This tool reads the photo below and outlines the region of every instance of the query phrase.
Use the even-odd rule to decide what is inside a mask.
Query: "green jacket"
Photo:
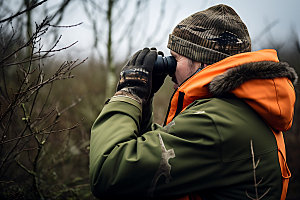
[[[112,97],[103,109],[92,127],[90,150],[90,176],[92,192],[95,196],[105,198],[138,198],[142,199],[149,198],[179,198],[188,194],[198,194],[204,199],[249,199],[249,195],[254,198],[256,189],[259,197],[264,195],[264,199],[280,199],[282,188],[282,178],[280,166],[278,162],[278,149],[276,141],[269,124],[243,99],[233,93],[227,92],[218,97],[200,98],[196,96],[194,101],[184,108],[165,126],[153,124],[150,116],[141,118],[143,111],[141,105],[131,98],[123,96]],[[255,188],[255,178],[258,184]],[[197,74],[205,73],[201,71]]]

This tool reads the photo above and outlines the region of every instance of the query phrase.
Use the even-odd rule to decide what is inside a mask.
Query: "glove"
[[[139,101],[142,105],[147,104],[152,97],[154,93],[152,90],[152,74],[155,61],[157,57],[157,53],[156,49],[151,50],[148,48],[144,48],[143,50],[137,51],[122,70],[120,74],[120,79],[117,86],[117,90],[116,95],[120,94],[130,96],[134,98]]]

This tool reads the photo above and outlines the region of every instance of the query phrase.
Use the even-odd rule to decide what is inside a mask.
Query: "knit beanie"
[[[221,4],[209,8],[203,11],[198,12],[181,21],[174,29],[171,35],[169,35],[168,48],[179,54],[196,61],[207,64],[212,64],[235,54],[251,51],[251,40],[246,26],[235,11],[231,7]]]

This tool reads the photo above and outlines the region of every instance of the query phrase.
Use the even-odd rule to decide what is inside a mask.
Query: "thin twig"
[[[264,194],[263,194],[259,197],[258,191],[258,187],[259,185],[262,181],[262,178],[258,183],[257,181],[256,174],[256,170],[260,161],[260,159],[258,159],[257,163],[255,160],[254,148],[253,146],[253,142],[251,139],[250,142],[251,156],[252,160],[253,176],[254,184],[255,194],[255,198],[254,198],[249,195],[247,189],[246,192],[246,196],[252,200],[259,200],[263,198],[270,190],[272,188],[268,188]]]
[[[61,28],[70,28],[78,26],[83,24],[83,22],[81,22],[76,24],[70,25],[55,25],[49,24],[50,27]]]
[[[29,11],[39,6],[49,0],[44,0],[40,2],[33,5],[26,9],[15,14],[10,17],[6,18],[2,20],[0,20],[0,24],[1,23],[8,21],[9,21],[22,14],[24,14],[24,13]]]
[[[1,145],[12,142],[18,140],[29,137],[39,134],[40,135],[46,134],[59,133],[72,130],[78,127],[79,125],[79,123],[77,123],[71,127],[66,128],[58,130],[48,131],[39,132],[35,133],[32,133],[24,135],[11,139],[3,141],[0,142],[0,146]]]

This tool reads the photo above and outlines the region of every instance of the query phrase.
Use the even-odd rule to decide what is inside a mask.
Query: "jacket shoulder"
[[[227,96],[229,97],[217,98],[213,98],[197,100],[190,105],[186,110],[182,112],[182,115],[198,118],[200,120],[205,115],[213,122],[216,132],[213,134],[217,134],[219,140],[221,144],[222,159],[224,162],[248,158],[250,157],[250,141],[252,141],[256,147],[257,156],[272,151],[277,151],[277,146],[275,138],[272,132],[268,126],[258,114],[248,105],[244,101],[233,96]],[[199,122],[199,127],[190,127],[197,129],[201,128]],[[214,133],[206,133],[210,135]],[[238,148],[232,148],[236,146]],[[194,124],[197,126],[197,123]]]

